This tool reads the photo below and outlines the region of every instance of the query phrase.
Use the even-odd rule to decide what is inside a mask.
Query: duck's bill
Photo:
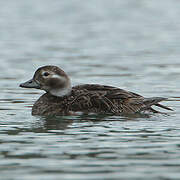
[[[28,81],[20,84],[20,87],[25,88],[33,88],[40,89],[40,85],[35,81],[32,79]]]

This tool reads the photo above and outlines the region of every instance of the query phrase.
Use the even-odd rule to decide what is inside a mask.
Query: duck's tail
[[[148,110],[149,108],[152,112],[157,113],[159,113],[159,111],[153,109],[151,106],[154,106],[152,105],[168,110],[172,111],[174,110],[164,105],[160,104],[159,103],[159,102],[164,101],[168,101],[168,98],[157,97],[153,97],[151,98],[145,98],[143,102],[146,106]]]

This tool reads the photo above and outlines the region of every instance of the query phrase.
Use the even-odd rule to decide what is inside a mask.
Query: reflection
[[[156,115],[154,114],[137,113],[133,114],[126,114],[119,116],[113,116],[109,114],[93,114],[93,113],[89,115],[84,114],[74,117],[75,120],[78,120],[82,122],[95,121],[93,122],[102,121],[137,121],[141,119],[147,118],[151,118],[151,117]]]
[[[66,119],[65,117],[61,116],[49,116],[45,117],[40,117],[36,119],[35,123],[33,123],[33,126],[32,131],[35,132],[39,132],[37,133],[44,132],[49,132],[51,130],[64,130],[68,128],[68,126],[72,124],[73,120],[74,119]]]
[[[84,114],[76,116],[49,116],[45,117],[35,116],[28,117],[30,118],[26,120],[24,116],[18,118],[23,119],[25,119],[21,121],[17,121],[12,124],[8,125],[6,122],[6,129],[2,129],[1,132],[3,131],[4,134],[13,135],[17,135],[21,133],[31,132],[34,133],[47,133],[62,134],[66,133],[62,130],[65,130],[69,128],[73,128],[73,123],[79,124],[78,125],[78,126],[82,125],[84,123],[88,123],[89,125],[90,126],[94,126],[90,123],[88,122],[98,123],[104,121],[112,122],[115,121],[140,121],[146,119],[151,119],[152,121],[152,117],[157,117],[157,115],[142,114],[138,113],[136,114],[120,116],[114,116],[102,114],[98,114],[84,115]],[[1,124],[4,125],[4,122]]]
[[[78,116],[56,116],[38,117],[35,122],[34,124],[33,122],[33,126],[32,130],[35,132],[48,132],[52,130],[64,130],[69,128],[73,123],[74,122],[84,123],[91,122],[111,121],[138,121],[145,118],[150,118],[155,115],[153,115],[138,113],[137,114],[118,116],[113,116],[106,114],[95,114],[87,115],[83,114]]]
[[[0,133],[11,135],[17,135],[21,133],[23,134],[27,132],[38,133],[59,133],[59,132],[63,133],[64,132],[60,130],[64,130],[66,129],[72,124],[73,120],[74,119],[69,119],[62,117],[32,117],[32,120],[31,118],[22,122],[23,121],[19,122],[18,121],[12,124],[7,124],[9,123],[3,124],[5,123],[0,123],[0,125],[5,126],[6,128],[0,131]]]

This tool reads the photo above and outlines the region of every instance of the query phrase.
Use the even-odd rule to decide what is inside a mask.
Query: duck
[[[159,97],[154,97],[146,98],[138,94],[116,87],[106,85],[96,84],[85,84],[73,86],[71,85],[71,81],[68,75],[60,68],[56,66],[50,65],[39,67],[34,74],[33,78],[25,82],[20,84],[20,87],[25,88],[32,88],[44,90],[45,92],[34,104],[32,107],[32,115],[45,116],[53,115],[57,116],[70,115],[75,115],[80,112],[84,114],[89,114],[93,113],[98,114],[121,115],[126,114],[132,114],[145,112],[160,113],[151,106],[156,106],[164,109],[172,111],[172,109],[159,103],[159,102],[167,100],[167,98]]]

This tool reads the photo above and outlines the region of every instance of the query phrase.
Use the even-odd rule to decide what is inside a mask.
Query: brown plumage
[[[35,74],[32,80],[26,82],[20,85],[21,87],[42,89],[47,92],[37,100],[33,106],[32,111],[32,115],[68,115],[73,114],[77,112],[90,113],[96,113],[117,115],[126,114],[138,113],[139,112],[148,111],[156,113],[159,112],[150,107],[153,105],[163,108],[167,110],[173,110],[163,105],[159,104],[160,101],[166,100],[166,98],[157,97],[149,98],[145,98],[141,95],[118,88],[114,87],[95,84],[90,84],[80,85],[72,87],[69,79],[65,72],[59,68],[55,66],[45,66],[38,69]]]

